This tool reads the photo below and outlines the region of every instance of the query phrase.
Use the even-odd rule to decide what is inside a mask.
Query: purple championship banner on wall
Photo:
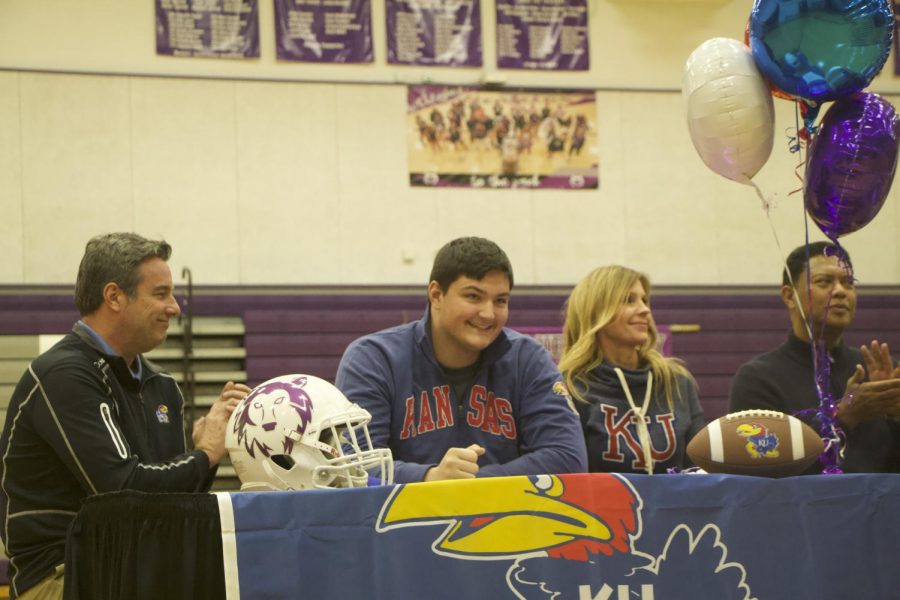
[[[588,13],[587,0],[496,0],[497,46],[497,64],[498,68],[552,70],[589,70]]]
[[[604,473],[483,478],[352,489],[217,494],[222,536],[226,598],[365,598],[403,600],[515,599],[522,600],[754,600],[818,598],[857,600],[896,598],[900,585],[900,518],[900,475],[818,475],[777,479],[722,475],[624,475]]]
[[[371,18],[371,0],[274,0],[277,57],[281,60],[312,62],[347,63],[373,63],[373,48]]]
[[[258,0],[155,0],[157,55],[226,58],[259,58]]]
[[[395,64],[476,67],[482,65],[480,0],[386,0],[386,15],[388,63]]]
[[[431,187],[596,189],[599,185],[596,100],[594,91],[485,90],[471,87],[422,85],[408,87],[407,129],[410,185]]]

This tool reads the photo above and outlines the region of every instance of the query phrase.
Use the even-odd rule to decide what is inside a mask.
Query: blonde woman
[[[580,415],[588,452],[589,469],[593,472],[665,473],[667,468],[689,466],[685,451],[688,442],[705,424],[694,378],[678,360],[664,357],[657,349],[658,336],[650,308],[650,284],[646,275],[622,266],[606,266],[595,269],[576,285],[567,302],[564,330],[564,350],[559,366]]]

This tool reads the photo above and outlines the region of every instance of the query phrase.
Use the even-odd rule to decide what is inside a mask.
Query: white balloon
[[[707,166],[724,177],[746,184],[762,167],[770,156],[774,139],[774,110],[771,91],[756,66],[749,48],[737,40],[725,38],[712,38],[696,48],[685,64],[682,91],[687,103],[687,118],[690,134],[695,148]]]

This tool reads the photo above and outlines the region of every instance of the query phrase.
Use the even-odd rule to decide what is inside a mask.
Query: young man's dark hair
[[[461,237],[453,240],[444,245],[438,252],[435,258],[429,280],[437,282],[442,291],[446,292],[451,284],[462,275],[480,281],[488,272],[497,271],[504,273],[508,276],[510,291],[513,287],[513,273],[510,261],[502,249],[492,241],[478,237]]]
[[[797,280],[806,268],[808,259],[817,256],[839,256],[852,270],[852,263],[848,252],[843,248],[839,249],[834,243],[824,241],[820,241],[797,247],[789,254],[786,260],[786,267],[782,273],[782,285],[791,285],[791,280],[796,285],[802,285]]]

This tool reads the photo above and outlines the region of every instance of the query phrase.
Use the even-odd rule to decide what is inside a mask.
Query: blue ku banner
[[[721,475],[646,475],[582,474],[508,477],[340,490],[219,494],[228,599],[297,598],[469,599],[602,600],[845,598],[890,598],[900,589],[900,475],[842,475],[795,477],[781,480]]]

